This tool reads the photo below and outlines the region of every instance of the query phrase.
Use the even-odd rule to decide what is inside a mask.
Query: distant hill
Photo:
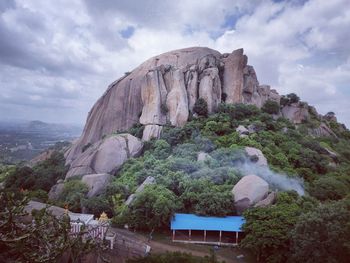
[[[43,122],[38,120],[32,121],[0,122],[0,163],[8,164],[17,163],[21,161],[28,161],[43,151],[53,146],[58,142],[67,141],[71,141],[80,136],[82,130],[81,126],[69,124],[56,124]]]

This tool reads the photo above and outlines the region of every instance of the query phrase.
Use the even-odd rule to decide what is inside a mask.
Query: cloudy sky
[[[29,120],[38,119],[50,122],[75,123],[84,123],[89,110],[109,84],[150,57],[169,50],[192,46],[205,46],[224,52],[230,52],[235,49],[243,47],[249,59],[249,64],[254,65],[260,84],[269,84],[281,94],[295,92],[304,100],[317,107],[318,111],[324,114],[329,111],[334,111],[340,121],[350,126],[350,0],[273,1],[221,0],[124,0],[59,0],[55,1],[39,0],[0,0],[0,120]]]

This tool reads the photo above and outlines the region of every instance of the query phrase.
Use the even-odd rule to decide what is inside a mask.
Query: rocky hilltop
[[[207,102],[209,114],[215,112],[220,102],[253,104],[261,108],[268,99],[280,104],[281,97],[276,90],[272,89],[267,85],[260,85],[254,68],[248,64],[248,59],[242,48],[229,53],[222,54],[217,51],[203,47],[192,47],[168,52],[151,58],[129,73],[112,83],[104,94],[95,104],[89,113],[85,127],[81,136],[66,154],[66,159],[71,168],[66,177],[90,174],[110,173],[116,171],[127,158],[139,155],[143,142],[159,136],[164,125],[183,126],[193,113],[193,108],[197,99],[202,98]],[[280,112],[275,116],[283,116],[295,123],[300,123],[309,116],[308,104],[298,102],[281,107]],[[129,134],[116,134],[130,128],[138,122],[144,126],[142,141]],[[327,132],[327,128],[323,127],[315,133]],[[113,164],[105,165],[106,159]]]

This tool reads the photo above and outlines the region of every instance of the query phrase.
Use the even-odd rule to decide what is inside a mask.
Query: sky
[[[150,57],[170,50],[194,46],[210,47],[223,53],[227,53],[239,48],[243,48],[248,57],[248,63],[255,68],[260,84],[269,84],[281,94],[296,93],[305,101],[316,107],[319,113],[335,112],[340,122],[350,125],[350,0],[273,1],[221,0],[126,0],[58,0],[54,1],[40,0],[0,0],[0,120],[41,120],[49,122],[84,124],[89,110],[106,89],[109,84],[133,69]]]

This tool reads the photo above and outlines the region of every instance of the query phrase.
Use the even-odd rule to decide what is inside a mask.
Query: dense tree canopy
[[[296,224],[292,234],[292,250],[293,254],[292,261],[309,263],[314,262],[333,262],[344,263],[349,261],[350,255],[350,200],[346,200],[344,201],[321,205],[309,212],[302,215],[301,216]]]

